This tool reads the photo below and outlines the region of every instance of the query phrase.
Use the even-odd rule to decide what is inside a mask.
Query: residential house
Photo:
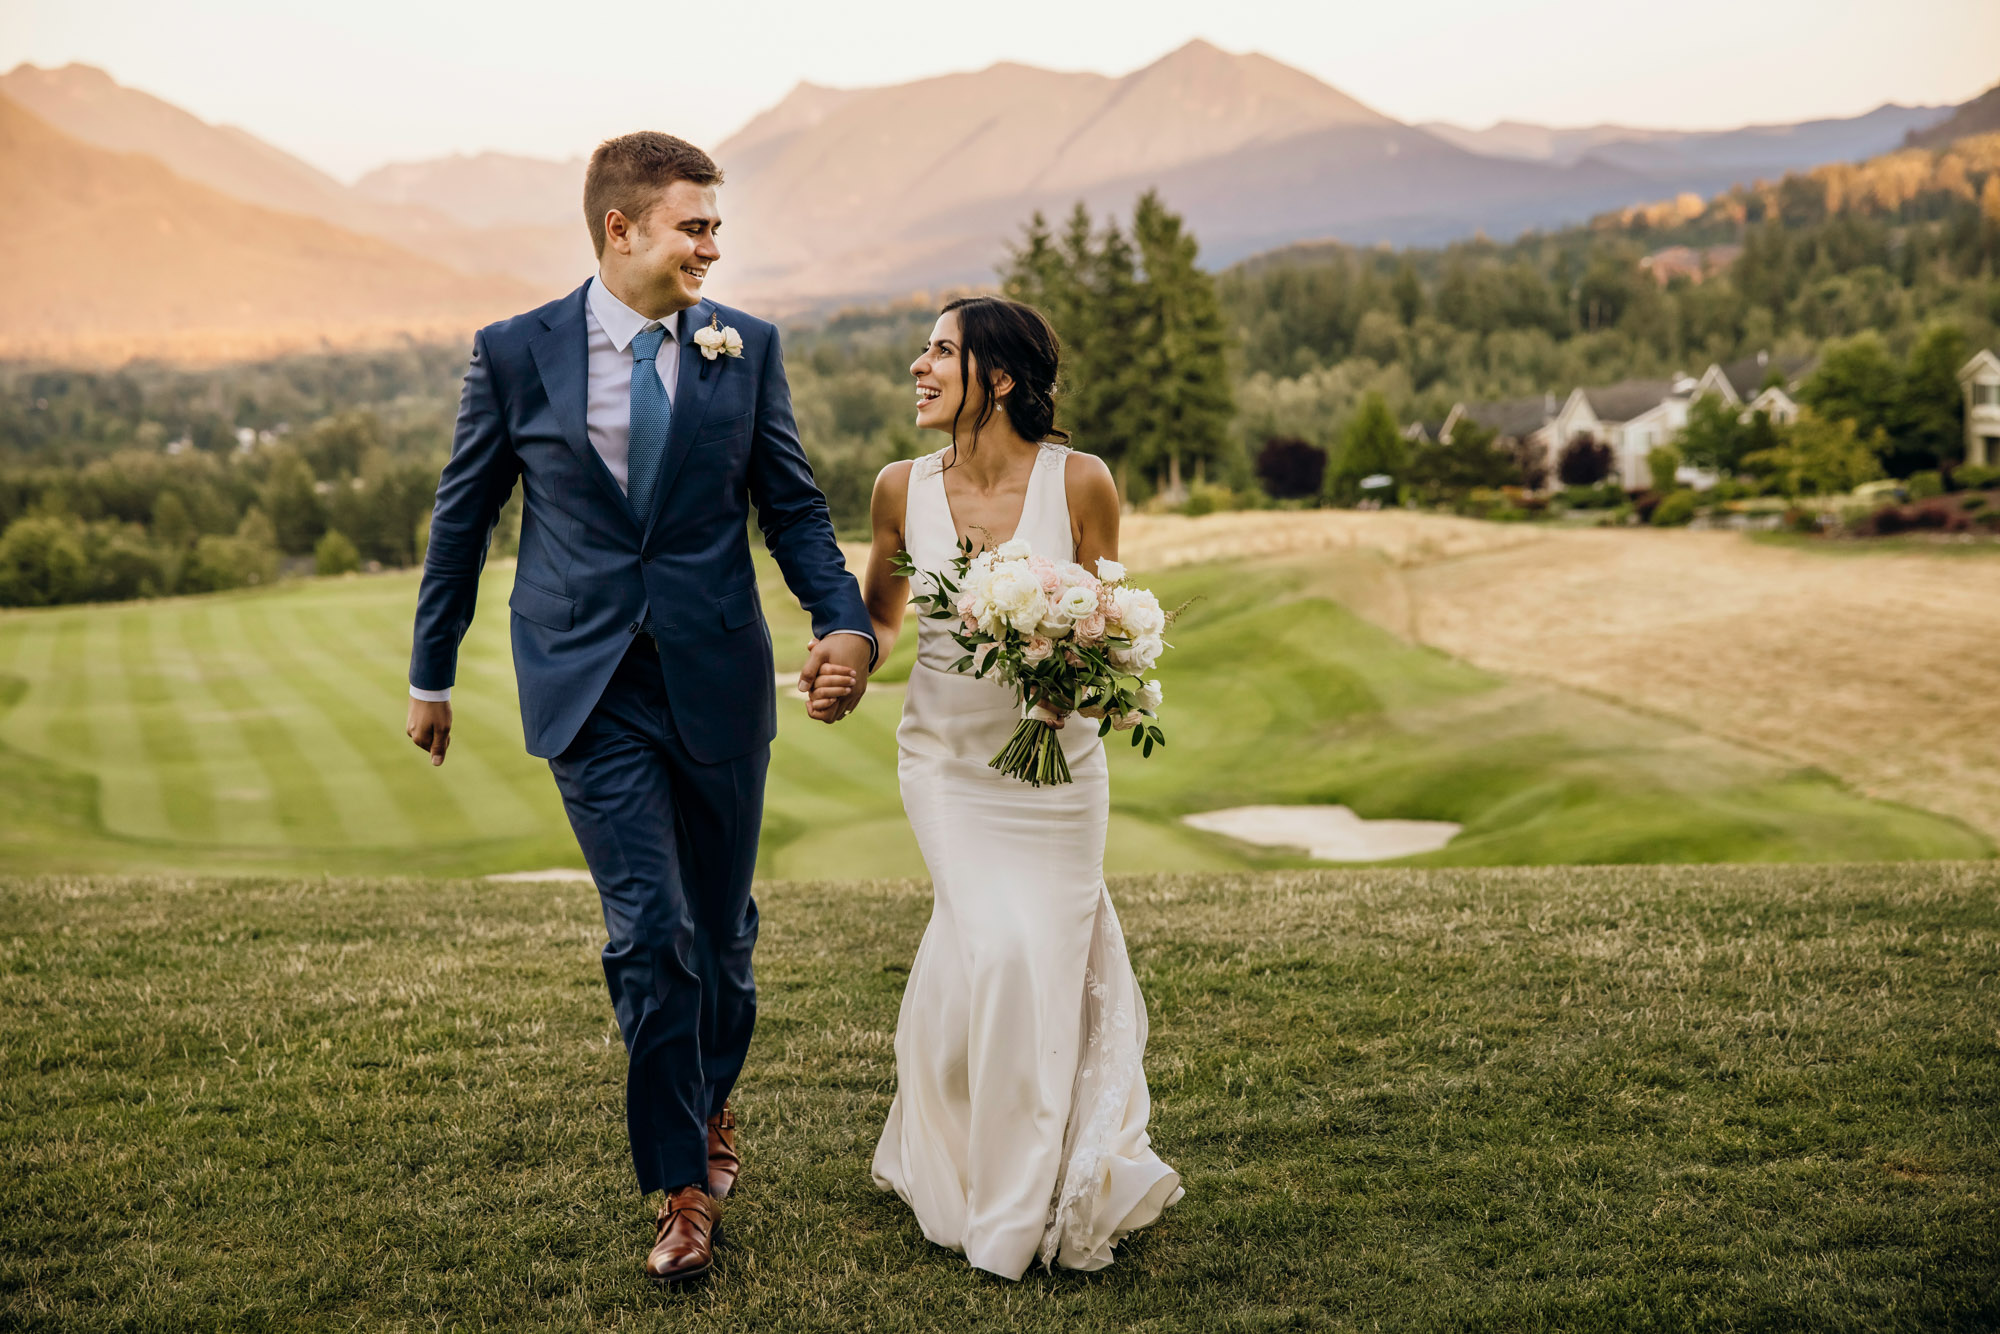
[[[1563,451],[1574,441],[1587,436],[1611,448],[1613,456],[1611,477],[1628,490],[1641,490],[1650,486],[1649,451],[1676,438],[1686,423],[1689,406],[1698,384],[1694,378],[1683,375],[1670,379],[1630,379],[1600,388],[1576,388],[1555,415],[1547,434],[1552,485],[1556,482],[1554,471]]]
[[[1795,421],[1801,408],[1796,399],[1797,387],[1817,362],[1811,356],[1774,356],[1766,350],[1726,364],[1711,364],[1698,382],[1693,398],[1711,392],[1720,393],[1730,405],[1741,407],[1740,419],[1746,421],[1757,412],[1765,412],[1774,424],[1787,425]]]
[[[1981,349],[1957,373],[1965,395],[1965,440],[1964,461],[1966,465],[1991,467],[2000,466],[2000,358],[1992,350]]]

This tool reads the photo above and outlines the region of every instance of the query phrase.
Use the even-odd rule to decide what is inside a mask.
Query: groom
[[[800,680],[810,683],[823,663],[852,668],[863,682],[875,659],[869,618],[800,445],[774,327],[700,296],[717,249],[719,168],[702,150],[667,134],[639,132],[602,143],[588,166],[583,203],[600,270],[570,296],[476,333],[449,461],[440,476],[415,621],[407,734],[442,765],[451,731],[450,689],[496,516],[519,478],[526,496],[510,607],[513,650],[527,750],[548,760],[600,896],[609,939],[602,961],[629,1058],[626,1119],[641,1192],[666,1191],[645,1272],[662,1283],[707,1270],[720,1206],[739,1170],[729,1093],[743,1065],[756,1013],[751,957],[759,920],[751,892],[775,704],[772,646],[759,603],[747,532],[750,506],[787,585],[810,615],[816,640]]]

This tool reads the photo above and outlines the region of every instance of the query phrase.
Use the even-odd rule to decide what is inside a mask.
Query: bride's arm
[[[1097,456],[1073,451],[1065,461],[1065,484],[1077,563],[1094,573],[1098,559],[1116,560],[1118,555],[1120,504],[1115,482],[1107,466]]]
[[[904,550],[905,538],[902,530],[913,463],[905,459],[885,466],[878,475],[871,496],[871,547],[863,579],[863,596],[879,647],[878,661],[885,661],[900,636],[909,595],[908,580],[895,572],[896,557]]]
[[[876,664],[885,663],[900,636],[908,594],[908,581],[894,571],[895,558],[904,548],[903,522],[912,463],[906,460],[889,463],[877,476],[871,499],[871,546],[862,577],[862,591],[876,643]],[[809,711],[814,718],[824,720],[840,714],[842,701],[854,692],[857,682],[852,670],[830,664],[822,666],[810,696]]]

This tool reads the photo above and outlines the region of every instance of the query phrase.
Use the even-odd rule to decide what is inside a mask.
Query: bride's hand
[[[857,674],[849,667],[829,663],[821,666],[810,693],[808,703],[809,715],[817,721],[833,723],[842,716],[844,701],[854,694]]]

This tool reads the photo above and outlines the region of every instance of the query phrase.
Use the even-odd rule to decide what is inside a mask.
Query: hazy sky
[[[1122,75],[1199,35],[1231,51],[1257,50],[1292,63],[1400,120],[1446,119],[1481,127],[1497,119],[1699,128],[1857,113],[1884,102],[1960,102],[2000,80],[2000,0],[1692,0],[1642,5],[1620,0],[1373,0],[1368,4],[1216,0],[1025,0],[890,4],[875,0],[674,1],[631,7],[521,0],[180,0],[0,0],[0,65],[87,62],[212,120],[240,125],[348,179],[381,162],[491,149],[558,157],[582,153],[604,136],[647,125],[713,145],[801,79],[843,87],[898,82],[1007,60]]]

